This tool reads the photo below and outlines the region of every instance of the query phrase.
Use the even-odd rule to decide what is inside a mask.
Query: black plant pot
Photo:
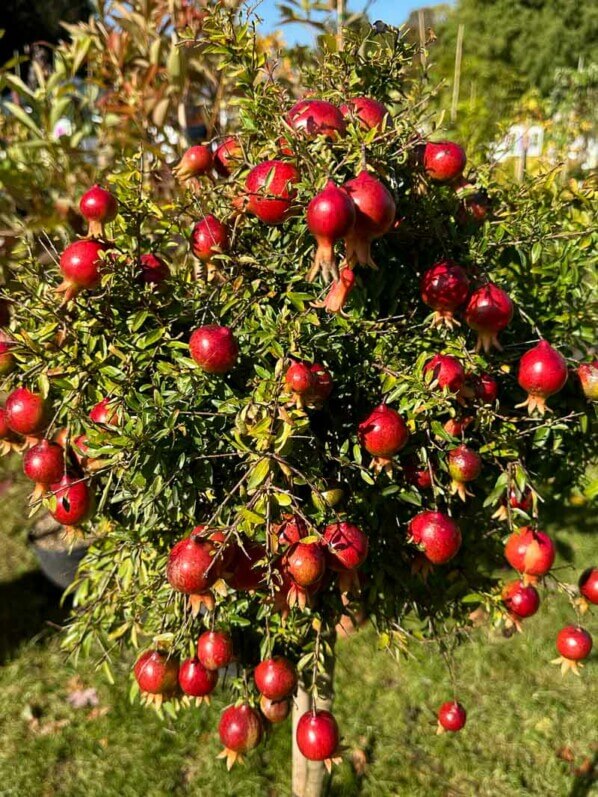
[[[64,528],[49,516],[41,520],[29,534],[29,541],[38,559],[41,571],[56,586],[64,590],[74,581],[79,564],[89,548],[90,542],[79,542],[74,545],[66,544],[62,539]]]

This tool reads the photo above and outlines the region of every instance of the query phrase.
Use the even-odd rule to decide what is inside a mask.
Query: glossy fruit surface
[[[276,656],[260,662],[255,669],[254,676],[256,687],[263,696],[273,701],[280,700],[289,696],[295,691],[297,684],[297,672],[293,663],[283,656]]]
[[[176,691],[178,680],[178,662],[176,658],[170,657],[164,652],[156,650],[150,650],[141,654],[134,666],[134,676],[142,692],[167,695]]]
[[[504,586],[501,597],[506,608],[515,616],[522,619],[527,618],[535,614],[538,610],[540,603],[540,598],[538,593],[534,586],[523,584],[521,581],[517,580],[509,583]]]
[[[73,526],[87,519],[92,507],[92,494],[87,484],[78,474],[66,473],[59,481],[50,485],[50,490],[54,495],[56,506],[51,510],[51,514],[58,523],[67,526]]]
[[[14,347],[14,342],[7,340],[0,340],[0,376],[7,376],[16,368],[16,361],[12,350]]]
[[[197,657],[205,668],[211,671],[217,670],[228,665],[232,661],[233,653],[233,646],[231,638],[226,632],[218,631],[206,631],[200,635],[197,645]]]
[[[409,533],[415,543],[421,547],[427,559],[434,564],[444,564],[455,556],[461,545],[461,532],[455,521],[444,513],[436,511],[424,511],[415,516],[409,523]]]
[[[457,732],[465,726],[467,714],[463,706],[456,702],[451,701],[443,703],[438,712],[438,721],[444,730],[451,732]]]
[[[193,146],[186,150],[179,162],[172,170],[178,180],[186,180],[207,174],[211,171],[213,164],[213,156],[210,147],[201,144]]]
[[[108,249],[106,244],[95,240],[79,240],[69,245],[62,253],[60,259],[60,268],[67,284],[76,290],[95,288],[99,284],[102,261],[100,254]]]
[[[213,543],[207,539],[203,539],[198,535],[193,534],[180,541],[171,549],[168,559],[166,570],[167,580],[174,589],[185,594],[194,595],[200,594],[208,590],[219,576],[218,561],[214,559],[216,549]]]
[[[524,527],[513,533],[508,539],[505,548],[505,556],[510,565],[519,572],[530,576],[543,576],[551,569],[555,558],[555,548],[551,539],[543,531],[535,530],[530,527]]]
[[[289,574],[295,582],[302,587],[307,587],[319,581],[323,574],[326,566],[326,562],[325,549],[317,542],[307,543],[297,542],[290,550],[285,558],[286,567]]]
[[[557,650],[561,656],[571,661],[580,661],[588,657],[593,647],[593,641],[591,635],[584,629],[579,626],[570,625],[563,628],[558,632],[556,643]]]
[[[229,137],[222,142],[217,148],[214,154],[214,166],[216,170],[221,176],[228,177],[234,169],[241,163],[243,156],[243,150],[238,140],[233,137]]]
[[[312,388],[314,384],[314,377],[311,370],[311,366],[306,363],[300,362],[294,362],[289,367],[285,375],[285,383],[289,390],[301,396],[307,394]]]
[[[261,543],[245,540],[242,547],[238,546],[230,568],[230,573],[226,578],[228,584],[237,591],[247,591],[256,590],[265,586],[266,571],[263,565],[257,564],[266,557],[266,549]]]
[[[191,248],[194,255],[200,260],[204,262],[210,261],[215,255],[227,252],[229,248],[229,234],[228,227],[220,221],[213,214],[209,214],[194,225],[191,234]]]
[[[363,422],[358,426],[358,436],[361,445],[374,457],[391,458],[405,446],[409,437],[409,430],[403,418],[393,409],[385,404],[381,404],[373,410]]]
[[[119,414],[118,409],[114,401],[108,398],[104,398],[99,402],[90,410],[89,415],[90,420],[97,424],[108,425],[118,425],[119,421]]]
[[[288,717],[291,709],[291,703],[289,699],[275,700],[271,700],[262,695],[260,698],[260,709],[265,718],[270,722],[274,724],[282,722]]]
[[[310,139],[320,135],[333,139],[346,133],[346,123],[342,113],[336,106],[329,102],[315,99],[304,99],[295,104],[287,114],[286,121],[293,129]]]
[[[443,260],[438,262],[424,273],[420,282],[420,288],[422,299],[430,308],[436,311],[440,318],[451,318],[456,310],[463,305],[468,295],[470,285],[468,276],[463,268],[451,260]]]
[[[371,245],[372,241],[382,236],[390,230],[395,220],[396,212],[396,205],[392,195],[380,180],[370,174],[363,169],[357,177],[345,183],[344,188],[354,203],[356,213],[354,226],[351,232],[346,236],[346,260],[349,266],[357,264],[377,268],[371,256]]]
[[[41,395],[32,392],[26,388],[20,387],[11,392],[5,402],[6,421],[11,431],[24,435],[34,435],[42,430],[46,424],[46,404]]]
[[[293,184],[299,181],[299,174],[297,170],[292,164],[279,160],[273,160],[261,163],[252,169],[246,179],[246,210],[257,217],[264,223],[270,225],[277,225],[283,223],[289,215],[292,209],[292,202],[296,194]]]
[[[211,374],[222,374],[231,370],[236,364],[239,352],[239,348],[233,333],[228,327],[211,324],[198,328],[192,333],[189,344],[191,356],[204,371]]]
[[[503,350],[498,340],[498,333],[506,328],[513,318],[514,310],[513,302],[505,291],[492,283],[486,283],[471,294],[464,312],[465,320],[469,327],[478,333],[478,338],[476,346],[477,351],[482,350],[487,353],[493,348]]]
[[[149,284],[159,284],[165,281],[170,275],[170,270],[168,265],[163,259],[152,253],[141,254],[140,260],[141,278],[144,283]]]
[[[467,159],[465,152],[461,146],[453,142],[447,141],[442,141],[438,142],[426,142],[423,153],[423,166],[426,173],[433,180],[440,182],[450,182],[460,177],[465,167]]]
[[[301,716],[297,725],[296,734],[297,745],[302,755],[309,760],[316,761],[322,761],[332,758],[338,747],[340,739],[338,725],[334,717],[330,712],[323,710],[307,711]]]
[[[347,100],[347,102],[340,106],[340,111],[348,122],[352,118],[356,118],[361,128],[368,130],[375,128],[381,128],[389,118],[389,111],[383,104],[374,99],[366,97],[358,97]]]
[[[259,745],[262,735],[262,723],[258,713],[247,702],[237,706],[230,706],[222,712],[218,727],[218,731],[220,739],[225,748],[237,753],[246,753]]]
[[[195,697],[203,697],[210,694],[214,689],[218,681],[218,674],[217,670],[209,670],[200,662],[198,658],[190,658],[181,663],[178,673],[178,680],[180,687],[185,694]]]
[[[567,381],[568,375],[567,365],[564,357],[545,340],[541,340],[536,346],[525,353],[522,357],[519,364],[518,379],[519,384],[528,394],[528,398],[522,406],[527,406],[530,412],[537,408],[542,414],[545,410],[545,400],[561,390]]]
[[[356,220],[356,212],[354,203],[347,191],[337,186],[333,181],[329,180],[324,189],[311,200],[308,206],[306,214],[307,227],[315,238],[318,245],[312,268],[308,276],[309,281],[314,279],[316,274],[321,270],[326,280],[332,277],[336,278],[338,273],[334,254],[334,246],[336,242],[346,237],[353,228]]]
[[[469,482],[477,479],[481,471],[482,465],[482,460],[477,452],[465,445],[461,445],[448,452],[448,468],[451,478],[459,482]]]
[[[598,604],[598,568],[594,567],[590,567],[583,572],[579,580],[579,586],[580,594],[588,601],[593,604]]]
[[[498,397],[499,388],[497,380],[491,375],[484,372],[483,374],[477,375],[473,378],[473,385],[475,398],[481,401],[485,404],[494,404]]]
[[[333,379],[328,369],[324,366],[318,363],[314,363],[310,369],[313,376],[313,382],[312,387],[306,396],[308,401],[320,404],[326,401],[330,396],[334,387]]]
[[[598,360],[594,361],[595,362],[581,364],[577,369],[577,373],[585,396],[591,401],[598,401]]]
[[[283,547],[288,547],[300,541],[303,537],[307,536],[307,527],[305,521],[297,515],[292,515],[284,518],[278,529],[278,543]]]
[[[82,196],[79,205],[82,215],[89,221],[96,221],[102,223],[107,223],[113,221],[118,212],[118,203],[115,196],[111,192],[96,184],[95,184]]]
[[[23,469],[26,476],[33,481],[40,484],[47,485],[54,483],[59,482],[64,474],[65,470],[64,450],[61,446],[46,439],[44,439],[38,444],[29,449],[25,454],[23,458]]]
[[[369,543],[367,535],[355,524],[345,521],[337,523],[330,524],[325,528],[322,538],[323,544],[328,545],[329,557],[329,566],[334,570],[340,571],[356,569],[362,565],[368,556]]]
[[[437,354],[427,362],[424,368],[424,375],[432,373],[431,386],[436,386],[441,389],[447,388],[451,392],[456,393],[460,391],[464,384],[465,380],[465,373],[460,361],[451,355]]]

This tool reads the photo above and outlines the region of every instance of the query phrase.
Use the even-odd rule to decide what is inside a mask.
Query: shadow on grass
[[[598,752],[596,752],[586,771],[581,774],[576,775],[574,783],[568,797],[588,797],[593,792],[593,788],[598,782]]]
[[[22,642],[39,637],[43,637],[52,632],[52,624],[61,624],[65,619],[69,610],[60,606],[61,591],[52,585],[40,571],[31,571],[12,581],[0,581],[0,664],[5,663]]]

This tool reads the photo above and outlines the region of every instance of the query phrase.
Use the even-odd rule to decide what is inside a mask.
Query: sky
[[[390,24],[397,25],[405,22],[411,11],[426,4],[419,0],[375,0],[370,6],[369,14],[372,21],[380,19]],[[310,43],[313,39],[313,29],[302,25],[286,25],[282,28],[285,41],[290,44],[299,43]],[[275,27],[278,19],[277,2],[284,2],[284,0],[263,0],[257,11],[258,15],[264,20],[264,31],[270,31]],[[365,0],[349,0],[348,6],[350,11],[363,10],[366,5]]]

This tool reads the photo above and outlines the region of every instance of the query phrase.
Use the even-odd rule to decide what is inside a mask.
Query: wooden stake
[[[464,28],[464,24],[459,24],[458,31],[456,49],[455,63],[451,112],[451,120],[453,123],[456,121],[460,87],[461,69],[463,45]]]
[[[338,51],[342,51],[344,48],[344,35],[343,30],[345,15],[346,4],[346,0],[337,0],[337,43]]]
[[[424,9],[418,9],[418,27],[419,31],[420,51],[420,56],[422,67],[425,71],[427,65],[427,61],[425,49],[425,13]]]

